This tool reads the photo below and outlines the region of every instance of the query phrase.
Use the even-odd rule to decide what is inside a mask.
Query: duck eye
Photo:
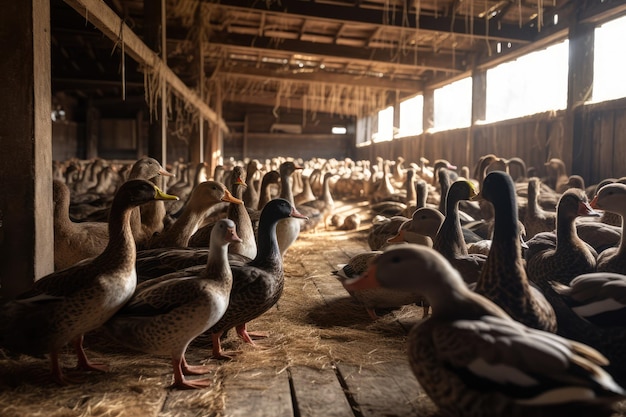
[[[402,259],[398,256],[394,256],[391,258],[391,262],[394,263],[399,263],[401,260]]]

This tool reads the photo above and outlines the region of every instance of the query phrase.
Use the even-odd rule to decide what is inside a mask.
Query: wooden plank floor
[[[337,264],[345,262],[352,256],[368,249],[366,239],[369,224],[366,220],[358,231],[344,232],[331,230],[302,234],[285,256],[286,285],[282,298],[274,308],[249,324],[250,331],[267,331],[268,337],[257,341],[257,348],[244,344],[231,332],[224,342],[224,349],[242,351],[233,361],[221,362],[209,359],[210,347],[206,338],[201,337],[190,346],[186,357],[190,364],[205,363],[215,365],[213,386],[204,390],[182,391],[170,389],[172,373],[168,358],[154,357],[126,350],[111,343],[98,333],[86,338],[89,358],[109,364],[109,373],[78,374],[82,383],[61,387],[49,380],[47,359],[18,358],[0,358],[0,417],[71,417],[75,416],[168,417],[220,416],[227,417],[355,417],[438,416],[436,409],[412,375],[406,360],[406,331],[421,318],[421,307],[409,306],[372,321],[363,308],[355,303],[331,273]],[[75,357],[69,352],[62,357],[67,368],[75,364]],[[343,209],[352,210],[351,206],[345,205]]]

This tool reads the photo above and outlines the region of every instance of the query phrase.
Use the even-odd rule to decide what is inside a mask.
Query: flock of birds
[[[626,213],[626,179],[610,179],[585,188],[583,178],[567,174],[564,162],[555,158],[545,163],[546,177],[532,176],[520,158],[504,159],[492,154],[481,157],[472,173],[445,160],[406,163],[405,159],[368,161],[300,160],[281,158],[265,161],[229,161],[209,175],[205,163],[192,167],[179,161],[167,170],[150,157],[120,167],[99,158],[86,164],[73,161],[56,164],[54,184],[55,271],[35,282],[32,289],[14,299],[0,301],[0,347],[10,354],[49,355],[54,379],[64,385],[72,380],[60,367],[58,355],[69,342],[75,347],[79,369],[105,371],[106,365],[89,362],[82,345],[84,334],[100,328],[115,341],[136,350],[171,357],[175,388],[206,388],[211,380],[184,377],[208,373],[208,367],[189,365],[184,358],[189,343],[203,333],[211,336],[213,358],[231,358],[234,353],[221,350],[221,335],[233,328],[247,344],[262,333],[249,332],[246,324],[270,309],[279,300],[284,286],[283,256],[303,230],[334,227],[342,231],[359,228],[359,215],[343,218],[334,212],[334,198],[368,200],[375,216],[367,235],[370,251],[356,255],[334,272],[347,290],[375,319],[388,310],[417,302],[423,306],[425,318],[412,329],[409,338],[409,360],[417,380],[444,414],[458,416],[611,415],[613,404],[625,398],[626,359],[622,353],[626,345],[626,247],[623,243],[623,217]]]

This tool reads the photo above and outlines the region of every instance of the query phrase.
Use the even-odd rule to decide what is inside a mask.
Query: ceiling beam
[[[311,110],[310,105],[305,105],[303,98],[287,98],[283,97],[277,99],[276,96],[261,95],[227,94],[223,96],[224,102],[237,103],[248,105],[261,106],[271,108],[283,108],[295,110]],[[345,116],[358,116],[358,109],[353,106],[349,106],[348,108],[342,109],[341,114]],[[331,111],[317,110],[316,111],[331,114]]]
[[[532,41],[536,35],[536,31],[514,25],[463,16],[429,16],[422,13],[419,18],[413,9],[404,14],[400,8],[395,9],[391,7],[387,10],[382,10],[371,8],[351,7],[315,2],[308,2],[297,0],[282,0],[278,2],[250,2],[246,0],[221,0],[220,3],[204,3],[205,7],[214,8],[233,8],[250,13],[251,9],[280,14],[286,14],[290,17],[297,17],[324,20],[328,21],[378,25],[386,27],[409,28],[417,28],[422,31],[443,32],[463,36],[470,36],[476,38],[486,38],[497,41],[527,43]],[[469,28],[473,28],[472,34]]]
[[[225,68],[221,68],[215,76],[219,77],[220,73],[230,77],[257,79],[269,80],[267,79],[288,80],[304,83],[309,83],[320,82],[362,87],[370,87],[374,86],[379,89],[403,91],[410,93],[417,93],[423,91],[424,86],[423,82],[403,79],[395,79],[378,78],[370,76],[358,76],[346,74],[334,73],[321,70],[315,72],[299,71],[301,72],[287,71],[279,72],[261,68],[249,67],[229,67]]]
[[[457,53],[454,60],[451,54],[416,51],[405,54],[393,53],[389,50],[316,43],[302,41],[291,39],[286,39],[278,43],[273,38],[248,35],[228,34],[215,34],[208,43],[209,48],[218,47],[228,50],[235,48],[239,50],[247,50],[255,54],[264,53],[270,56],[274,55],[278,52],[289,54],[308,55],[313,55],[320,59],[339,59],[343,61],[348,60],[365,65],[377,64],[384,67],[403,67],[407,70],[428,70],[448,72],[453,74],[465,71],[467,63],[462,53]]]
[[[159,72],[164,79],[177,94],[198,110],[199,114],[208,121],[219,126],[224,132],[228,132],[228,128],[224,120],[218,116],[212,109],[208,107],[198,95],[187,87],[169,67],[124,23],[122,19],[102,1],[94,0],[63,0],[71,7],[100,30],[103,34],[116,42],[123,42],[127,54],[137,62]]]

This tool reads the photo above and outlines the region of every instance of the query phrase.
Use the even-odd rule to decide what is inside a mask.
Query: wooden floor
[[[54,384],[48,377],[48,360],[24,357],[0,359],[0,417],[42,416],[51,417],[64,416],[226,416],[231,417],[248,416],[325,416],[380,416],[435,415],[435,408],[420,389],[406,362],[406,332],[421,315],[421,307],[409,306],[374,321],[351,298],[331,273],[336,265],[367,249],[366,235],[369,224],[365,220],[358,231],[347,232],[330,230],[304,233],[285,256],[286,291],[276,307],[248,325],[250,330],[267,332],[269,337],[257,340],[257,348],[242,343],[233,333],[225,340],[224,348],[242,350],[231,362],[220,362],[209,359],[210,347],[207,340],[198,339],[188,350],[187,359],[190,364],[215,364],[213,387],[196,391],[171,390],[172,372],[168,359],[127,351],[110,343],[97,333],[85,339],[90,359],[108,364],[111,370],[106,373],[77,374],[80,383],[64,387]],[[69,352],[62,358],[67,369],[75,365],[75,357]]]

